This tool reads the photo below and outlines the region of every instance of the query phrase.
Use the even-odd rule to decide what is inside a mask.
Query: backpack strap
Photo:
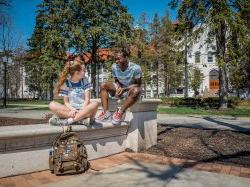
[[[81,88],[85,89],[84,88],[84,79],[81,79]]]
[[[68,78],[67,80],[69,88],[72,88],[72,85],[70,80]]]
[[[53,147],[55,147],[58,143],[59,145],[60,140],[64,139],[68,139],[66,138],[74,136],[78,138],[79,138],[79,135],[75,132],[64,132],[62,133],[57,136],[56,137],[53,142]]]

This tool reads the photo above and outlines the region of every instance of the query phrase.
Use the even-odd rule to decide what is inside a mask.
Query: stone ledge
[[[59,134],[63,131],[62,127],[51,126],[44,124],[38,125],[30,125],[16,126],[2,127],[0,134],[0,153],[3,152],[15,151],[25,149],[39,148],[44,147],[51,146],[54,139]],[[81,140],[86,141],[96,140],[106,138],[118,136],[126,135],[128,130],[128,123],[124,122],[120,126],[115,126],[109,122],[105,122],[101,124],[100,123],[96,123],[90,126],[80,125],[72,125],[73,131],[78,132],[80,135]]]
[[[62,127],[56,126],[51,126],[47,124],[38,124],[34,125],[29,125],[9,126],[5,126],[0,128],[1,129],[0,134],[0,140],[6,139],[19,138],[24,138],[36,136],[49,135],[58,134],[63,132],[63,131]],[[72,125],[72,130],[78,132],[84,131],[97,130],[109,128],[116,128],[128,126],[129,122],[125,121],[120,124],[122,125],[113,125],[112,123],[108,122],[99,123],[97,122],[94,124],[89,126],[87,125]]]
[[[156,111],[158,106],[158,105],[162,103],[162,100],[160,99],[139,99],[136,103],[136,104],[131,107],[126,111],[130,112],[134,112],[132,113],[139,112],[145,112]],[[109,103],[109,107],[110,111],[115,111],[117,107],[117,106],[121,106],[123,104],[124,100],[120,100],[122,101],[119,103],[116,101],[118,100],[110,99]],[[100,107],[101,107],[101,99],[92,99],[92,101],[94,101],[98,102]]]
[[[125,151],[126,148],[130,149],[136,152],[149,148],[157,143],[157,107],[162,101],[158,99],[144,99],[139,101],[127,111],[124,122],[118,126],[112,124],[111,122],[97,123],[91,126],[77,125],[72,126],[73,130],[79,133],[81,138],[86,146],[88,154],[88,159],[90,160],[107,156]],[[0,177],[21,174],[48,169],[48,152],[55,137],[64,130],[60,127],[50,126],[46,124],[41,124],[37,125],[11,126],[0,127]],[[111,100],[109,104],[111,111],[113,111],[122,104]],[[100,99],[93,99],[93,101],[98,101],[100,104]],[[32,159],[32,164],[29,163]]]
[[[56,136],[64,130],[60,127],[51,126],[44,124],[38,125],[31,125],[17,126],[1,127],[0,138],[0,167],[2,168],[0,171],[0,177],[4,177],[14,175],[44,170],[49,168],[48,163],[48,158],[49,150]],[[119,126],[115,126],[109,122],[100,124],[96,122],[93,126],[75,125],[72,126],[73,130],[79,133],[80,139],[84,141],[88,154],[88,159],[90,160],[103,157],[121,152],[125,150],[125,146],[129,123],[124,122]],[[29,164],[31,160],[33,164]]]

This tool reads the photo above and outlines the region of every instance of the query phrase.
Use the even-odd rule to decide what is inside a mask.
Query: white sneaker
[[[68,126],[69,124],[68,125],[68,120],[66,119],[62,119],[53,117],[49,119],[49,125],[56,126]]]

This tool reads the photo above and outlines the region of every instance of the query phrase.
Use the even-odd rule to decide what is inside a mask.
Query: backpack
[[[57,175],[63,174],[67,174],[80,173],[87,171],[90,165],[87,159],[87,153],[86,148],[83,143],[80,139],[78,134],[74,132],[67,131],[62,133],[58,136],[54,140],[52,148],[49,153],[49,166],[51,173],[53,173]]]

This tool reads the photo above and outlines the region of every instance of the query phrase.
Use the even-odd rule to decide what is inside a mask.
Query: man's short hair
[[[118,53],[122,54],[123,57],[126,58],[130,56],[130,50],[127,48],[123,48],[117,52],[118,55]]]

